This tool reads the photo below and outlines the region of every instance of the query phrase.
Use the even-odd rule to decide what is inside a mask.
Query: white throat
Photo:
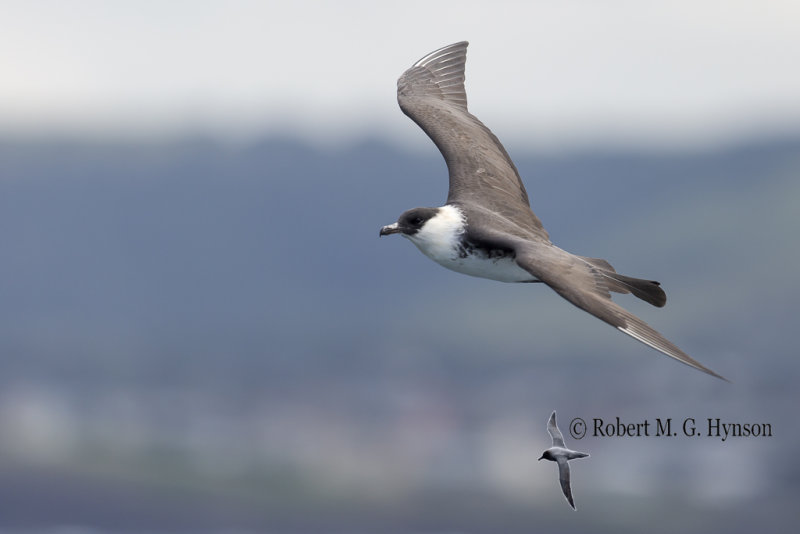
[[[443,264],[450,261],[456,253],[461,236],[465,230],[465,217],[459,208],[450,205],[446,205],[439,208],[437,214],[426,221],[420,230],[413,235],[402,234],[413,242],[422,253],[438,263]]]

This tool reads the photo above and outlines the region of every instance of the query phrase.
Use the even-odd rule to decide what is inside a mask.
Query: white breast
[[[461,237],[465,230],[465,219],[462,212],[454,206],[446,205],[438,209],[438,214],[428,220],[416,234],[407,237],[427,256],[444,267],[463,274],[506,282],[523,282],[536,280],[531,274],[518,266],[513,257],[490,257],[475,251],[465,254],[460,245]]]
[[[463,258],[457,256],[445,261],[434,260],[441,265],[447,268],[467,275],[495,280],[505,282],[528,282],[536,279],[531,274],[520,267],[518,265],[513,257],[489,258],[481,255],[471,254]]]

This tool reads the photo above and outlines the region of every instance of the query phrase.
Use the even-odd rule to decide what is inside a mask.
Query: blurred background
[[[254,532],[287,533],[368,532],[713,532],[793,531],[800,517],[797,318],[800,211],[800,7],[792,1],[674,2],[404,2],[393,7],[359,2],[197,2],[6,1],[0,11],[0,532]],[[410,207],[442,204],[447,192],[446,168],[434,145],[395,105],[395,79],[418,58],[442,45],[468,39],[467,87],[471,110],[501,138],[521,172],[534,208],[556,244],[575,253],[609,259],[621,273],[660,280],[670,299],[660,310],[623,295],[616,299],[733,384],[724,383],[664,357],[569,305],[546,287],[511,285],[457,275],[436,265],[402,239],[378,239],[378,229]],[[545,421],[555,409],[565,435],[571,418],[635,421],[666,419],[771,424],[772,437],[569,438],[566,444],[593,456],[572,464],[576,514],[561,497],[555,464],[535,461],[550,444]]]

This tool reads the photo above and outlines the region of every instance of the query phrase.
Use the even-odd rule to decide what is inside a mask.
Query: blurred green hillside
[[[748,532],[767,526],[775,532],[797,519],[800,465],[794,456],[800,436],[796,415],[800,369],[796,344],[800,211],[800,139],[772,139],[694,153],[593,152],[553,154],[513,154],[536,211],[556,244],[577,254],[607,258],[621,273],[660,280],[670,301],[660,310],[622,296],[618,301],[734,384],[724,384],[658,354],[569,305],[546,287],[509,285],[461,276],[438,267],[401,239],[378,239],[378,229],[412,206],[440,205],[446,196],[446,168],[434,148],[421,155],[371,141],[342,150],[319,151],[296,140],[271,138],[239,149],[196,138],[162,145],[0,140],[0,530],[15,532],[74,525],[103,530],[247,529],[282,532],[529,532],[533,524],[563,532],[705,531]],[[774,438],[729,440],[584,439],[579,445],[593,457],[573,468],[577,516],[562,501],[553,465],[535,461],[550,441],[544,425],[553,408],[566,423],[572,418],[722,417],[735,422],[771,422]]]

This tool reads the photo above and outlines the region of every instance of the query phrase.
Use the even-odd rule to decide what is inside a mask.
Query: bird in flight
[[[721,379],[727,380],[692,358],[640,319],[611,300],[611,292],[629,293],[657,307],[665,306],[666,296],[658,282],[621,275],[606,260],[571,254],[553,244],[539,219],[531,210],[527,193],[514,164],[498,139],[483,123],[468,111],[464,84],[467,42],[463,41],[441,48],[425,56],[402,74],[397,83],[398,102],[401,110],[423,129],[442,153],[449,171],[449,191],[445,206],[415,208],[402,213],[396,222],[380,228],[380,235],[400,234],[416,245],[423,254],[446,268],[465,274],[505,282],[544,283],[571,303],[641,342],[687,365]]]
[[[589,457],[590,454],[571,450],[566,448],[563,436],[556,423],[556,412],[554,411],[551,415],[548,421],[547,427],[552,440],[552,447],[544,451],[542,455],[538,460],[544,459],[557,462],[559,471],[559,478],[561,487],[564,495],[571,507],[576,510],[572,494],[570,478],[570,468],[568,462],[575,459]]]

